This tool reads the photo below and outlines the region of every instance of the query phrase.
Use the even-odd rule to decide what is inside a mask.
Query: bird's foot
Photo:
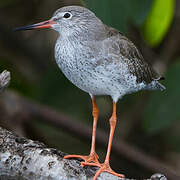
[[[93,180],[96,180],[97,178],[101,173],[102,172],[107,172],[113,175],[117,176],[121,178],[122,178],[126,177],[122,174],[119,174],[113,171],[110,166],[108,162],[107,164],[106,162],[102,164],[92,163],[83,163],[84,165],[91,166],[95,166],[100,167],[99,171],[98,169],[94,177],[93,176]]]
[[[84,166],[88,163],[93,163],[101,165],[100,164],[98,160],[99,158],[97,154],[95,153],[97,152],[91,152],[93,153],[89,153],[91,154],[87,156],[79,155],[70,155],[64,156],[65,159],[74,158],[79,158],[84,160],[84,162],[81,162],[81,166]]]

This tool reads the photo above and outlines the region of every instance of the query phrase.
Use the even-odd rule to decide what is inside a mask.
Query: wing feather
[[[110,48],[110,52],[116,55],[120,55],[120,60],[125,62],[128,66],[129,72],[137,77],[137,83],[144,82],[148,83],[147,84],[154,80],[158,80],[162,78],[152,69],[152,68],[144,59],[143,57],[136,47],[129,39],[124,36],[120,32],[113,28],[106,26],[108,34],[108,38],[104,40],[107,47],[108,48]]]

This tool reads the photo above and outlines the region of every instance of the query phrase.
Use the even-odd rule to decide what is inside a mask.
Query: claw
[[[113,175],[117,176],[121,178],[122,178],[126,177],[122,174],[119,174],[113,171],[110,166],[109,163],[102,163],[104,164],[96,163],[90,163],[82,162],[83,166],[87,165],[88,166],[95,166],[100,168],[96,173],[93,179],[94,180],[96,180],[99,175],[103,172],[107,172]]]
[[[75,158],[79,158],[84,160],[84,162],[81,162],[81,166],[84,167],[86,164],[91,163],[100,164],[98,160],[99,159],[98,155],[94,152],[93,153],[89,153],[91,154],[87,156],[79,155],[68,155],[64,157],[64,159]]]

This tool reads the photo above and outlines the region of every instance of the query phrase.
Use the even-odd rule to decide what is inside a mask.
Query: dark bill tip
[[[29,25],[21,27],[20,27],[13,29],[14,32],[19,31],[27,30],[31,30],[35,28],[37,26],[33,25]]]
[[[50,28],[53,26],[51,25],[56,23],[55,22],[50,20],[46,21],[39,23],[31,25],[27,25],[27,26],[20,27],[13,29],[14,32],[18,31],[29,30],[37,29]]]

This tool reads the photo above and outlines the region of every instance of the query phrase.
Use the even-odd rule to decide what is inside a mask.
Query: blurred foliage
[[[94,12],[95,12],[98,17],[102,19],[104,23],[114,27],[125,33],[127,32],[127,27],[129,22],[133,22],[135,24],[139,26],[143,24],[148,13],[151,8],[153,1],[154,0],[97,0],[85,0],[85,5]]]
[[[145,39],[148,44],[154,47],[159,45],[163,39],[167,32],[172,22],[174,15],[175,4],[175,0],[155,0],[146,20],[143,27],[143,34]]]
[[[150,101],[149,101],[145,111],[144,119],[143,124],[145,130],[149,133],[153,134],[158,133],[166,128],[166,129],[170,127],[175,123],[180,120],[180,86],[178,82],[179,82],[180,72],[180,63],[178,62],[170,67],[166,75],[166,79],[164,83],[167,89],[166,91],[162,92],[153,92]]]
[[[1,0],[0,3],[0,8],[3,7],[4,7],[18,3],[18,1],[21,1],[19,0]]]
[[[159,45],[163,39],[169,28],[172,22],[174,14],[175,2],[174,0],[125,0],[127,1],[121,0],[97,0],[99,1],[93,0],[85,0],[85,5],[96,13],[96,15],[102,19],[104,23],[114,27],[118,29],[122,32],[126,33],[129,22],[131,22],[135,25],[142,28],[143,35],[147,43],[153,47]]]

